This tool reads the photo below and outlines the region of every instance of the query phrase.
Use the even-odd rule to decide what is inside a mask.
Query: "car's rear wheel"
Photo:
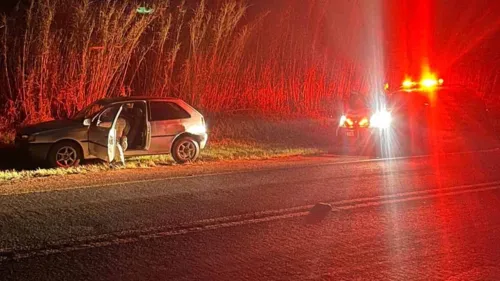
[[[65,168],[78,166],[81,161],[83,157],[81,149],[78,144],[71,142],[61,142],[54,145],[49,152],[48,157],[48,164],[52,167],[60,167]]]
[[[175,162],[179,164],[185,164],[183,163],[193,162],[199,157],[200,151],[200,147],[197,141],[190,137],[186,136],[182,137],[175,141],[172,150],[172,156]]]

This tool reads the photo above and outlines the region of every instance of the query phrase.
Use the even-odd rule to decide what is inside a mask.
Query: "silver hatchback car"
[[[29,155],[32,160],[39,161],[46,161],[51,167],[69,167],[74,166],[84,159],[98,158],[109,162],[108,149],[114,147],[117,141],[115,128],[118,118],[125,119],[127,125],[123,135],[127,137],[127,147],[124,153],[126,157],[165,154],[171,154],[177,163],[184,163],[196,160],[200,152],[206,145],[208,137],[204,117],[195,109],[180,99],[172,98],[137,97],[122,97],[98,100],[86,107],[70,120],[56,120],[37,124],[22,128],[16,133],[16,147]]]

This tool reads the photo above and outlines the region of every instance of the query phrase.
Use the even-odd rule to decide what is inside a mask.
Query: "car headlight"
[[[21,140],[29,142],[31,142],[35,141],[36,137],[35,135],[30,135],[24,134],[20,136]]]
[[[350,118],[344,115],[342,115],[340,119],[339,126],[340,127],[346,127],[350,128],[353,127],[354,123],[354,121]]]
[[[383,111],[378,111],[371,117],[370,122],[370,126],[376,128],[382,129],[386,129],[389,128],[392,122],[392,116],[390,112],[385,110],[381,110]]]

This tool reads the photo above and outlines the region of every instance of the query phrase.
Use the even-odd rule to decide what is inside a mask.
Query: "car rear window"
[[[180,119],[186,119],[191,117],[189,113],[187,112],[177,104],[171,102],[159,101],[152,101],[150,103],[151,121],[173,120]]]

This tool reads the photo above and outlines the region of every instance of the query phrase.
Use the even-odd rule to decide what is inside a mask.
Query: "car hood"
[[[357,109],[349,109],[346,111],[346,115],[349,117],[353,118],[357,118],[370,117],[373,111],[372,109],[368,108],[359,108]]]
[[[29,135],[48,131],[67,129],[83,127],[83,123],[79,121],[73,120],[55,120],[51,121],[30,125],[20,129],[17,134],[25,135]]]

